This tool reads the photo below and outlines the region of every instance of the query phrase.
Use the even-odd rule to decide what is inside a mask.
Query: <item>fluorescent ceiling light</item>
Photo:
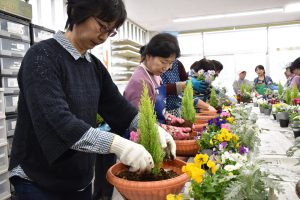
[[[275,9],[270,9],[254,11],[242,12],[237,13],[233,13],[214,15],[200,16],[196,17],[178,18],[174,19],[173,22],[181,22],[194,21],[212,19],[217,19],[224,18],[237,17],[244,16],[259,15],[263,14],[276,13],[282,12],[285,10],[282,8],[273,8]]]
[[[295,3],[293,4],[289,4],[284,7],[284,12],[289,13],[293,12],[297,12],[300,11],[300,3]]]

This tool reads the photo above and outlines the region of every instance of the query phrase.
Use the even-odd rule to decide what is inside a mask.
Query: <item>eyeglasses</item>
[[[101,20],[95,17],[93,17],[97,23],[100,28],[100,32],[105,33],[107,33],[109,37],[114,37],[117,33],[118,32],[114,29],[111,29],[107,26],[104,24],[103,23]]]

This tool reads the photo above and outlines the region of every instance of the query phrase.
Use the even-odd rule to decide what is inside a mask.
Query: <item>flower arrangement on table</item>
[[[203,69],[201,70],[200,70],[196,73],[195,73],[192,75],[198,79],[196,80],[199,80],[207,83],[210,84],[215,80],[215,71],[213,70],[204,71]]]
[[[247,103],[251,102],[251,93],[253,90],[253,86],[249,84],[241,84],[240,87],[239,91],[240,91],[236,98],[239,103],[242,102]]]
[[[269,174],[260,170],[260,163],[255,161],[249,160],[254,157],[248,155],[254,153],[259,141],[257,138],[257,134],[259,131],[255,122],[252,118],[253,117],[249,112],[249,107],[241,107],[232,109],[229,113],[223,111],[220,118],[212,120],[206,131],[202,133],[202,145],[206,145],[210,148],[214,148],[215,152],[209,156],[206,154],[197,154],[194,158],[194,163],[187,163],[182,169],[191,179],[191,184],[187,194],[174,195],[170,194],[167,196],[167,200],[191,199],[200,200],[206,199],[213,200],[220,199],[229,200],[234,199],[238,200],[253,199],[271,199],[275,189],[280,191],[280,189],[269,176]],[[231,132],[226,128],[221,127],[229,124],[224,122],[230,117],[235,117],[234,124],[230,124]],[[246,145],[247,141],[251,148]]]

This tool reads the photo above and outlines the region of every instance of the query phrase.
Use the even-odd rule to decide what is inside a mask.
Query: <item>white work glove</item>
[[[166,154],[166,158],[176,159],[176,144],[171,135],[167,132],[161,127],[158,125],[157,124],[158,132],[159,134],[161,147],[163,148]]]
[[[154,163],[152,157],[148,151],[141,145],[133,142],[129,140],[123,138],[117,135],[116,134],[110,148],[110,153],[114,153],[119,159],[123,164],[130,166],[129,171],[137,172],[142,173],[145,171],[150,171],[154,167]]]

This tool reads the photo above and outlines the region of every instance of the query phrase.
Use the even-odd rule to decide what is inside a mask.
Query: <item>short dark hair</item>
[[[257,69],[263,70],[265,74],[265,70],[263,66],[261,65],[259,65],[255,67],[255,71],[256,73]]]
[[[293,61],[291,65],[291,67],[294,71],[294,69],[299,69],[300,67],[300,57],[299,57]]]
[[[168,33],[160,33],[151,38],[148,44],[142,47],[141,46],[140,53],[143,59],[146,55],[147,55],[163,57],[163,58],[167,58],[174,54],[176,55],[176,58],[180,57],[180,50],[177,38],[174,36]]]
[[[223,70],[223,66],[222,63],[216,60],[211,60],[212,64],[213,63],[216,73],[217,71],[221,72]]]
[[[200,70],[204,70],[205,72],[209,70],[216,70],[213,62],[210,62],[212,61],[205,58],[202,59],[198,61],[196,61],[191,65],[190,69],[196,71],[194,72],[198,72]]]
[[[96,17],[106,22],[114,22],[115,20],[115,28],[117,28],[121,26],[124,22],[127,16],[127,13],[124,4],[122,0],[67,0],[67,13],[68,17],[65,28],[72,31],[75,24],[79,24],[86,20],[88,18],[92,16]]]

